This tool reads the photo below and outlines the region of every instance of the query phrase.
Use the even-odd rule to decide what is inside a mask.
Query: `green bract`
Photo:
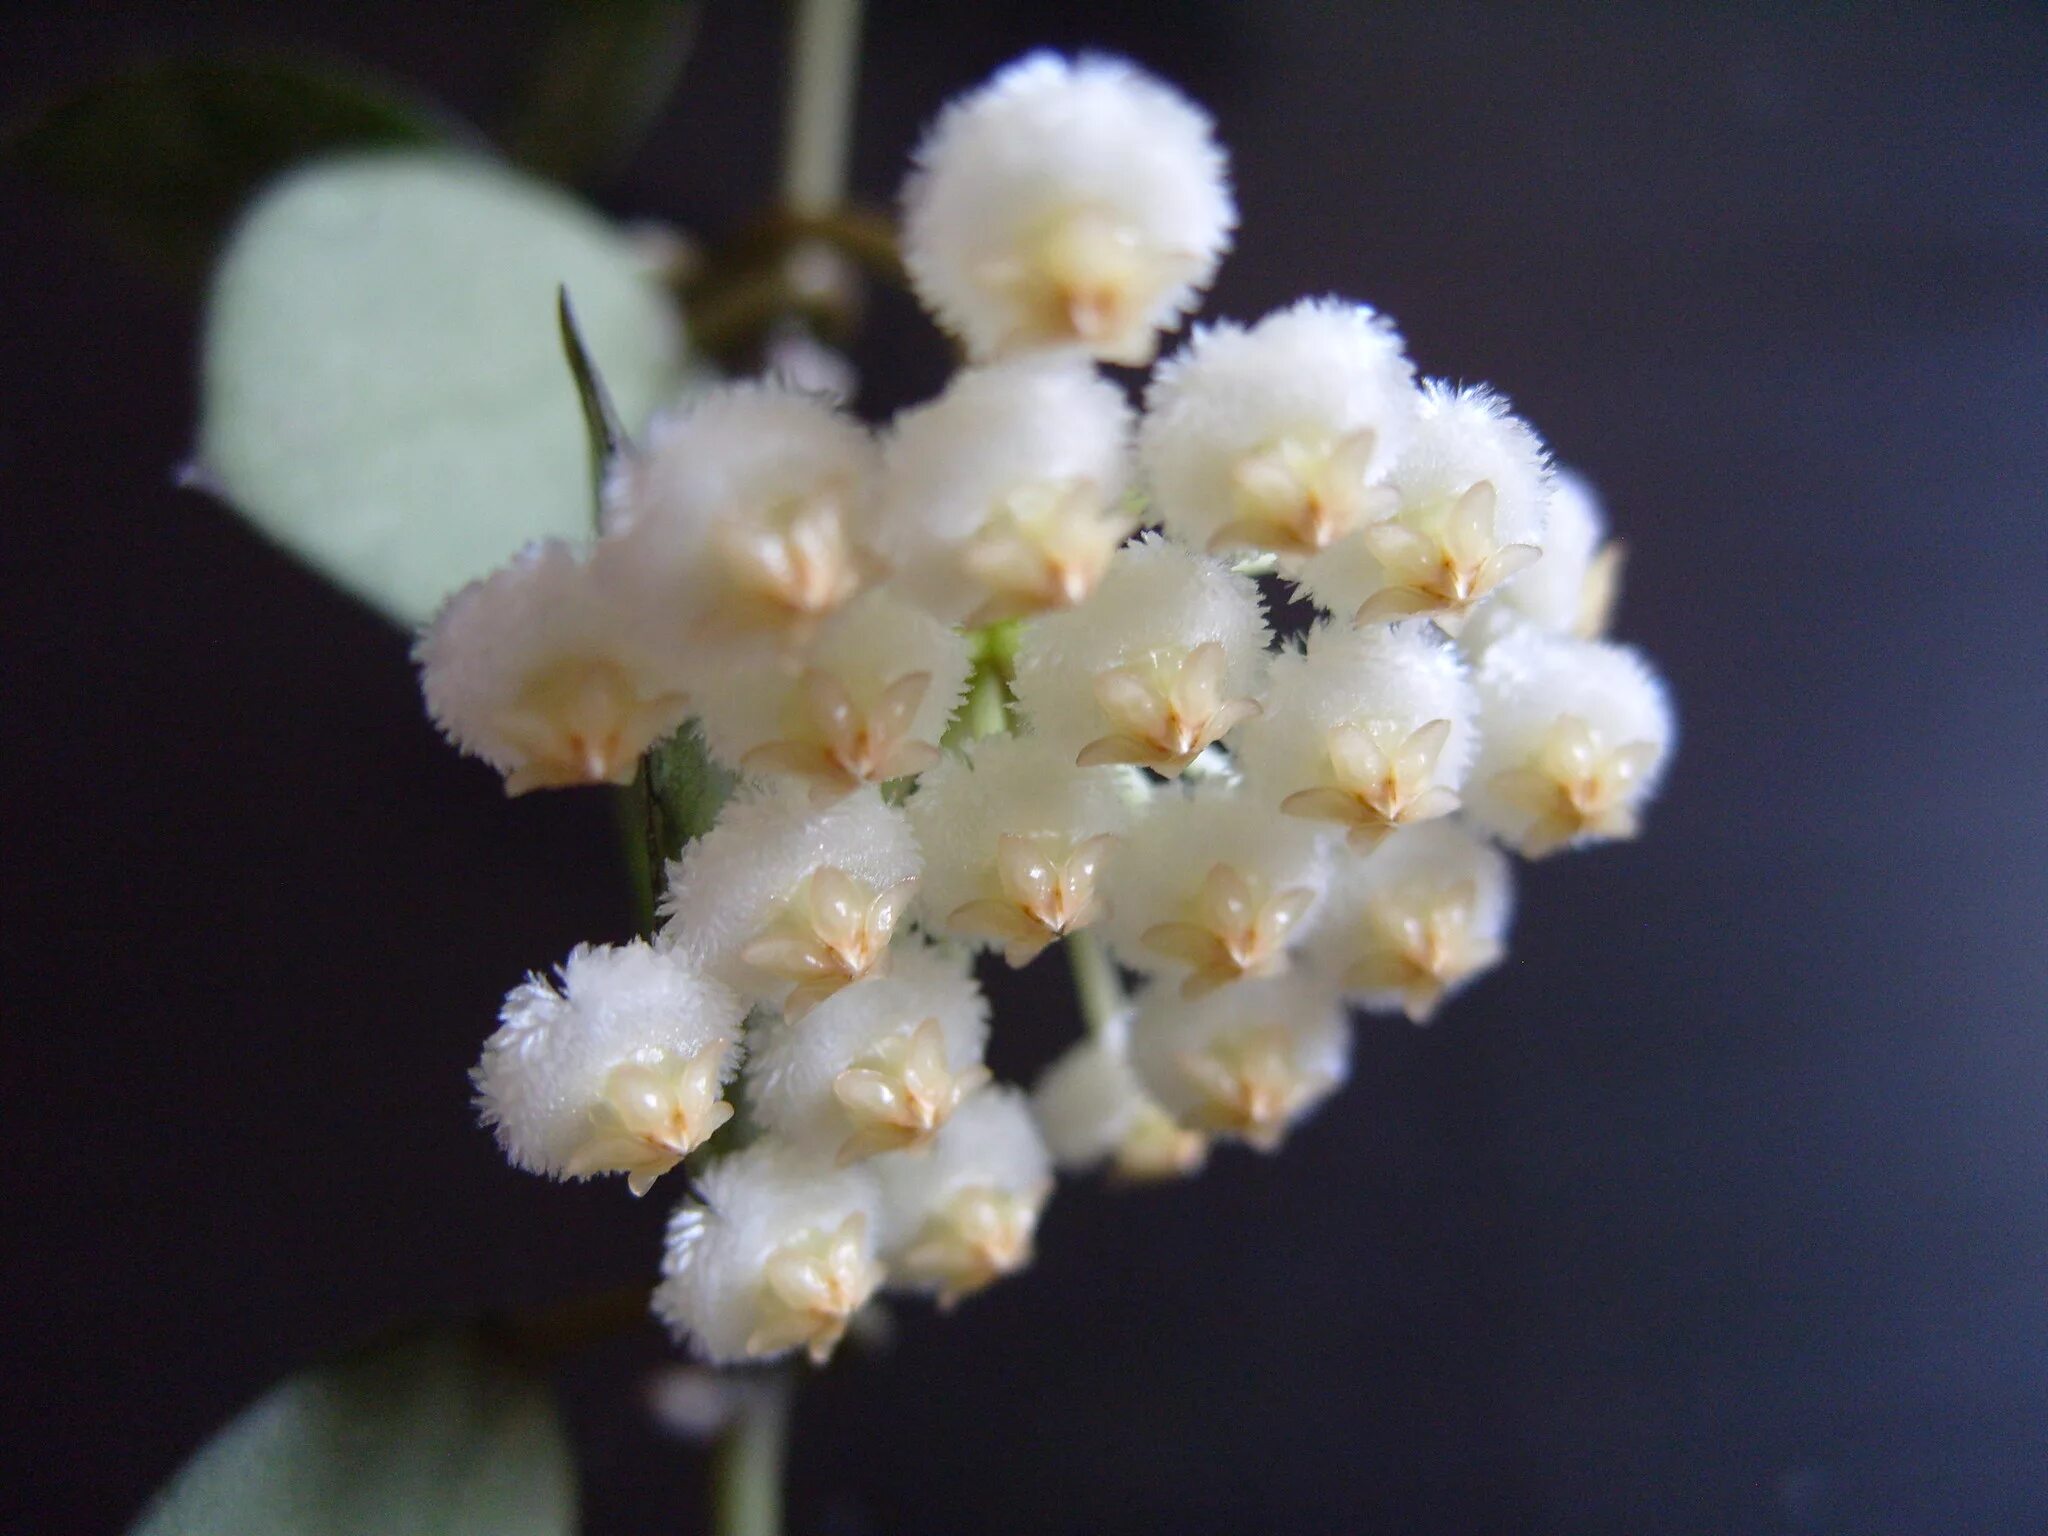
[[[290,175],[258,200],[234,234],[215,272],[204,330],[199,475],[271,539],[402,624],[422,622],[454,588],[491,570],[534,537],[587,535],[591,526],[588,451],[575,383],[564,364],[555,317],[559,289],[572,296],[579,329],[629,427],[638,427],[680,380],[683,347],[678,315],[632,242],[571,199],[491,162],[459,154],[390,152],[325,161]]]

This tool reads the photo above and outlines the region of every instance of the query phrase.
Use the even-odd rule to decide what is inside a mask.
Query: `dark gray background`
[[[1137,1196],[1075,1186],[1053,1205],[1037,1270],[941,1322],[913,1314],[892,1356],[836,1367],[804,1401],[795,1528],[820,1532],[2020,1532],[2048,1529],[2048,869],[2043,593],[2048,590],[2048,22],[2039,8],[883,4],[861,97],[860,187],[888,193],[923,116],[1032,41],[1124,48],[1211,104],[1236,158],[1244,226],[1210,310],[1246,318],[1308,290],[1355,293],[1398,316],[1424,369],[1498,383],[1605,492],[1633,554],[1621,626],[1668,670],[1684,723],[1678,768],[1641,844],[1535,869],[1509,965],[1429,1031],[1367,1023],[1351,1088],[1275,1160],[1226,1155],[1198,1182]],[[575,794],[510,803],[431,736],[399,640],[170,479],[192,419],[190,299],[133,275],[49,196],[10,181],[0,281],[9,340],[0,433],[8,570],[5,1027],[12,1530],[114,1528],[212,1425],[283,1370],[387,1317],[479,1299],[519,1304],[648,1274],[665,1205],[513,1175],[470,1121],[463,1075],[509,983],[628,920],[605,805]],[[9,101],[161,48],[267,39],[357,56],[489,117],[537,35],[532,11],[385,3],[58,8],[8,22],[0,78]],[[720,233],[761,196],[777,118],[770,8],[714,3],[681,96],[609,203]],[[636,1407],[652,1335],[571,1374],[593,1533],[683,1532],[699,1521],[701,1460],[649,1432]],[[944,353],[904,305],[884,303],[864,357],[875,407],[936,388]],[[998,1065],[1028,1069],[1070,1028],[1055,969],[1009,996]]]

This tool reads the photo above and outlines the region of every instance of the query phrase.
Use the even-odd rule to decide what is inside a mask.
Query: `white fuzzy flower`
[[[661,1282],[653,1296],[653,1311],[703,1358],[720,1365],[770,1358],[803,1346],[815,1364],[828,1360],[854,1314],[869,1300],[884,1278],[875,1248],[880,1216],[878,1189],[866,1169],[834,1167],[781,1143],[765,1140],[711,1164],[699,1181],[699,1197],[679,1207],[669,1222]]]
[[[799,1016],[845,985],[886,971],[891,939],[907,908],[922,863],[907,817],[870,788],[821,807],[796,783],[745,788],[725,805],[711,831],[688,845],[668,867],[662,939],[747,998]]]
[[[1468,809],[1479,825],[1531,858],[1565,847],[1633,837],[1667,762],[1676,732],[1666,688],[1635,650],[1612,643],[1549,635],[1527,626],[1498,638],[1488,647],[1475,675],[1481,704],[1482,745],[1467,794]]]
[[[590,559],[558,540],[531,545],[507,566],[453,595],[414,647],[427,708],[438,726],[461,751],[481,758],[505,775],[507,793],[580,784],[631,782],[643,751],[681,724],[687,713],[682,673],[661,625],[631,601],[620,563],[603,552]]]
[[[1212,781],[1188,793],[1168,792],[1155,795],[1128,835],[1105,881],[1110,912],[1102,933],[1127,968],[1150,973],[1182,975],[1181,996],[1194,997],[1250,979],[1280,974],[1288,968],[1290,953],[1311,931],[1319,898],[1328,878],[1328,861],[1316,829],[1230,786]]]
[[[1097,880],[1129,815],[1116,768],[1076,768],[1071,757],[1034,738],[1006,737],[979,741],[966,758],[950,757],[925,775],[907,809],[927,864],[918,902],[924,925],[940,933],[984,945],[1000,944],[1010,965],[1025,965],[1053,940],[1094,923],[1102,913]]]
[[[619,544],[647,603],[661,604],[695,677],[714,673],[735,658],[807,640],[817,622],[853,597],[876,573],[868,540],[878,453],[864,426],[826,401],[768,383],[720,385],[689,397],[652,427],[642,450],[621,460],[606,488],[605,529],[608,543]]]
[[[712,753],[746,772],[801,779],[820,802],[835,799],[865,785],[916,775],[936,762],[945,726],[964,692],[971,665],[965,637],[884,588],[859,596],[819,626],[804,665],[774,654],[732,664],[699,677],[691,697]]]
[[[1371,1010],[1403,1012],[1415,1023],[1425,1023],[1447,996],[1501,960],[1513,905],[1512,870],[1505,856],[1455,822],[1441,820],[1389,840],[1369,857],[1338,866],[1312,950],[1319,970],[1340,978],[1350,999]]]
[[[1368,851],[1392,832],[1453,812],[1475,750],[1476,697],[1457,653],[1420,624],[1358,629],[1330,622],[1311,631],[1304,650],[1284,654],[1272,664],[1265,713],[1244,727],[1236,744],[1249,795],[1287,815],[1344,829],[1354,850]]]
[[[926,1150],[882,1156],[871,1163],[882,1195],[881,1249],[887,1259],[893,1284],[936,1293],[942,1309],[1029,1264],[1038,1220],[1053,1187],[1051,1159],[1023,1094],[1014,1088],[988,1088],[964,1104]]]
[[[1077,347],[1108,361],[1141,365],[1151,359],[1159,330],[1170,328],[1211,279],[1236,219],[1222,152],[1213,141],[1208,116],[1172,89],[1117,59],[1036,54],[1018,61],[945,109],[920,144],[903,196],[905,261],[920,298],[977,359],[1039,347]]]
[[[1129,475],[1130,412],[1121,392],[1079,360],[1024,358],[959,372],[935,400],[900,413],[886,434],[876,540],[892,568],[894,584],[942,618],[980,624],[1079,604],[1094,590],[1116,549],[1137,524],[1124,502]]]
[[[1148,391],[1139,449],[1155,515],[1171,533],[1198,548],[1271,550],[1292,562],[1307,558],[1396,509],[1383,481],[1410,438],[1417,407],[1412,368],[1394,328],[1367,306],[1314,298],[1269,315],[1249,330],[1227,322],[1198,329],[1185,347],[1160,367]]]
[[[1142,1083],[1179,1122],[1196,1129],[1240,1139],[1263,1151],[1275,1150],[1287,1131],[1347,1078],[1351,1046],[1349,1025],[1337,996],[1321,978],[1303,972],[1244,984],[1189,1001],[1170,989],[1154,987],[1145,995],[1131,1024],[1131,1061]]]
[[[636,1196],[719,1129],[733,1113],[719,1091],[737,1067],[744,1009],[740,998],[675,955],[637,941],[624,947],[578,946],[558,971],[558,985],[536,975],[510,992],[473,1076],[482,1117],[516,1166],[559,1179],[622,1171]]]
[[[761,1124],[779,1137],[852,1163],[884,1152],[924,1147],[989,1075],[982,1063],[989,1011],[965,952],[907,944],[894,957],[888,975],[845,987],[798,1020],[773,1020],[758,1027],[751,1038],[746,1082],[750,1106]]]
[[[1176,1123],[1140,1083],[1127,1055],[1128,1020],[1119,1018],[1106,1029],[1079,1041],[1050,1066],[1033,1089],[1033,1109],[1045,1139],[1060,1168],[1081,1171],[1112,1160],[1115,1173],[1126,1180],[1145,1181],[1185,1175],[1197,1171],[1206,1159],[1207,1138]]]
[[[1454,635],[1476,606],[1540,558],[1550,486],[1547,452],[1538,436],[1492,391],[1431,382],[1420,392],[1412,440],[1393,467],[1389,484],[1396,497],[1394,511],[1301,564],[1300,583],[1320,606],[1364,624],[1424,615]]]
[[[1069,613],[1045,616],[1026,627],[1016,657],[1014,691],[1021,713],[1034,733],[1082,765],[1136,763],[1170,776],[1182,772],[1195,756],[1257,713],[1270,635],[1256,584],[1208,555],[1192,553],[1154,534],[1119,549],[1094,600]]]
[[[1596,492],[1581,476],[1561,468],[1555,471],[1541,560],[1502,591],[1501,606],[1551,632],[1593,639],[1605,634],[1618,595],[1622,555],[1621,546],[1606,539],[1606,520]]]

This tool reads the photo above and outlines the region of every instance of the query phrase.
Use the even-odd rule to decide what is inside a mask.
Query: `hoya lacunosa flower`
[[[676,728],[686,716],[685,663],[666,641],[658,616],[635,599],[624,564],[607,550],[589,558],[557,540],[531,545],[506,567],[454,594],[414,647],[428,711],[453,744],[503,773],[508,794],[580,784],[630,782],[646,749]]]
[[[787,784],[743,791],[724,807],[717,824],[670,865],[662,908],[664,940],[748,998],[797,1016],[852,982],[887,972],[891,942],[906,921],[922,863],[906,816],[871,788],[820,806],[801,785]]]
[[[978,625],[1073,606],[1094,592],[1117,548],[1137,524],[1126,504],[1131,413],[1120,390],[1077,359],[1026,358],[960,372],[937,399],[897,415],[885,441],[877,543],[891,563],[895,583],[934,613]]]
[[[1199,1169],[1207,1156],[1207,1137],[1178,1124],[1145,1089],[1128,1059],[1128,1018],[1118,1017],[1069,1049],[1047,1069],[1032,1091],[1033,1110],[1048,1146],[1061,1169],[1078,1172],[1109,1163],[1120,1179],[1146,1181],[1186,1175]]]
[[[1359,631],[1336,621],[1313,629],[1303,650],[1284,653],[1272,667],[1266,711],[1241,732],[1240,751],[1248,794],[1263,806],[1344,835],[1354,850],[1367,853],[1393,832],[1450,814],[1460,807],[1459,793],[1475,750],[1476,697],[1457,652],[1421,625],[1373,626]]]
[[[880,1156],[871,1164],[881,1192],[882,1249],[888,1260],[892,1286],[933,1292],[944,1308],[1029,1264],[1038,1220],[1053,1188],[1051,1159],[1023,1094],[1014,1089],[990,1088],[963,1104],[926,1150]]]
[[[867,1169],[836,1166],[783,1143],[765,1140],[710,1164],[698,1182],[698,1196],[677,1209],[669,1224],[660,1284],[653,1295],[653,1310],[704,1359],[721,1364],[773,1358],[801,1347],[816,1364],[829,1359],[855,1313],[868,1302],[884,1278],[875,1248],[880,1221],[879,1191]]]
[[[908,808],[927,865],[918,900],[925,924],[934,930],[971,943],[1000,947],[1011,965],[1026,964],[1054,940],[1091,926],[1103,916],[1102,873],[1130,816],[1119,777],[1113,768],[1075,768],[1071,757],[1036,739],[1011,737],[979,741],[966,756],[945,760],[925,777]]]
[[[1668,697],[1660,679],[1633,649],[1611,643],[1548,635],[1530,627],[1502,637],[1489,646],[1476,676],[1481,706],[1481,750],[1471,778],[1470,808],[1476,822],[1529,857],[1539,857],[1561,848],[1632,837],[1663,772],[1676,731]]]
[[[977,360],[1028,348],[1076,348],[1104,360],[1141,365],[1152,358],[1158,332],[1172,327],[1212,277],[1236,219],[1224,162],[1205,113],[1170,88],[1119,60],[1091,56],[1072,61],[1042,52],[1023,59],[946,108],[924,138],[903,194],[905,260],[920,298]]]
[[[1444,821],[1406,831],[1364,859],[1339,864],[1329,890],[1324,919],[1313,944],[1319,971],[1339,979],[1348,997],[1368,1010],[1403,1013],[1416,1024],[1427,1022],[1448,996],[1502,960],[1514,900],[1510,864],[1498,851],[1454,822]]]
[[[1502,590],[1501,608],[1551,632],[1595,640],[1606,633],[1620,590],[1622,547],[1606,538],[1606,520],[1596,493],[1583,477],[1559,468],[1554,475],[1543,545],[1543,558]]]
[[[1393,499],[1380,516],[1301,564],[1302,586],[1319,605],[1361,624],[1423,616],[1455,635],[1472,611],[1541,558],[1550,481],[1547,452],[1537,435],[1493,391],[1432,382],[1422,389],[1412,434],[1389,477]]]
[[[701,391],[656,423],[643,450],[622,457],[606,489],[605,532],[628,551],[626,562],[650,603],[664,607],[673,624],[673,645],[699,677],[761,650],[786,652],[873,580],[877,569],[869,542],[877,450],[864,426],[822,399],[768,384],[732,384]]]
[[[738,1065],[744,1005],[732,991],[703,975],[677,955],[637,942],[618,948],[584,945],[573,951],[553,982],[536,975],[512,991],[473,1075],[479,1110],[512,1161],[521,1167],[559,1179],[623,1172],[637,1195],[720,1129],[733,1113],[721,1092]]]
[[[1139,449],[1155,512],[1169,531],[1198,549],[1271,552],[1295,564],[1397,511],[1397,500],[1384,481],[1410,437],[1417,407],[1412,368],[1395,329],[1367,306],[1326,300],[1304,300],[1246,329],[1226,322],[1198,329],[1185,348],[1161,365],[1148,392]]]
[[[781,1138],[851,1163],[885,1152],[926,1147],[954,1113],[989,1077],[983,1061],[988,1019],[987,1003],[970,971],[967,954],[912,943],[894,957],[889,975],[843,988],[798,1020],[768,1021],[750,1035],[749,1102],[761,1124]]]
[[[1195,997],[1249,979],[1286,972],[1292,952],[1310,933],[1327,876],[1327,856],[1313,826],[1276,815],[1272,808],[1231,787],[1212,782],[1187,793],[1165,792],[1155,796],[1126,838],[1107,880],[1109,912],[1102,932],[1129,969],[1174,977],[1183,997]]]
[[[1350,1030],[1341,1003],[1322,979],[1305,973],[1249,982],[1190,1001],[1168,988],[1153,987],[1143,998],[1131,1026],[1131,1061],[1144,1087],[1182,1124],[1204,1132],[1241,1140],[1262,1151],[1274,1151],[1289,1130],[1345,1080],[1350,1066]]]
[[[1200,753],[1258,714],[1266,667],[1269,632],[1255,583],[1209,556],[1197,554],[1155,535],[1145,535],[1116,552],[1097,599],[1070,613],[1050,615],[1027,626],[1017,654],[1014,693],[1031,731],[1081,766],[1114,763],[1137,764],[1167,776],[1178,775]]]

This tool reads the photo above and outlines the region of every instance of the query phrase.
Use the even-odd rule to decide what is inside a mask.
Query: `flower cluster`
[[[1139,413],[1096,363],[1144,364],[1214,272],[1235,220],[1221,154],[1199,109],[1121,62],[1032,56],[945,110],[905,190],[905,259],[916,290],[972,358],[938,397],[872,433],[829,401],[761,383],[703,389],[615,464],[591,546],[542,545],[452,599],[418,646],[428,709],[455,744],[502,771],[508,790],[632,780],[642,755],[690,718],[741,783],[712,828],[671,863],[652,941],[578,948],[557,975],[515,988],[475,1075],[482,1112],[515,1164],[559,1178],[622,1173],[636,1194],[688,1158],[693,1192],[672,1219],[656,1311],[709,1360],[827,1353],[880,1287],[928,1292],[948,1304],[1026,1263],[1055,1166],[1153,1178],[1188,1172],[1224,1139],[1267,1150],[1346,1079],[1352,1007],[1423,1019],[1503,956],[1514,892],[1511,860],[1633,835],[1673,744],[1665,691],[1638,655],[1603,638],[1618,567],[1595,501],[1496,393],[1417,379],[1395,328],[1361,303],[1310,299],[1250,325],[1202,325],[1153,373]],[[1062,941],[1073,953],[1089,1028],[1029,1094],[990,1082],[977,951],[1021,967]],[[1260,578],[1290,585],[1325,616],[1291,642],[1270,629]]]

